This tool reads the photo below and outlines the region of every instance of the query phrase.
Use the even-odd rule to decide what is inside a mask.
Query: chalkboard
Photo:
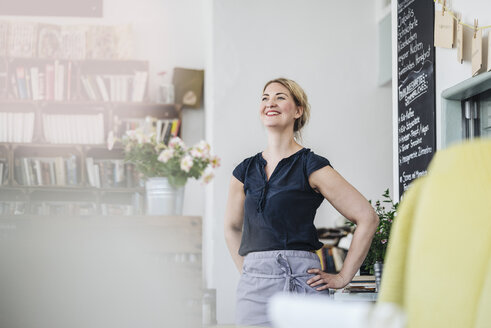
[[[398,82],[398,150],[399,172],[399,194],[401,197],[413,180],[426,174],[428,166],[436,150],[435,106],[435,60],[434,39],[434,2],[430,0],[398,0],[397,17],[397,48],[398,62],[397,66]]]

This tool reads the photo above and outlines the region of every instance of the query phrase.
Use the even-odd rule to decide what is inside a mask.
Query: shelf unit
[[[144,187],[132,165],[123,162],[124,154],[120,145],[109,151],[106,144],[109,131],[125,132],[117,128],[118,122],[128,119],[144,119],[149,116],[159,119],[182,119],[181,105],[151,103],[147,96],[147,80],[143,92],[135,102],[129,95],[134,91],[129,91],[125,101],[112,101],[121,99],[112,97],[90,98],[81,76],[91,76],[100,82],[92,85],[101,95],[104,82],[109,95],[116,92],[111,84],[111,75],[129,79],[136,71],[143,75],[148,74],[148,62],[132,60],[88,60],[70,61],[29,58],[0,58],[0,109],[0,161],[4,175],[0,185],[0,215],[71,215],[75,216],[100,215],[140,215],[144,213]],[[59,98],[34,98],[31,84],[30,97],[19,99],[20,90],[28,85],[19,86],[18,67],[24,67],[24,73],[37,66],[38,71],[50,64],[71,66],[69,74],[64,68],[63,88],[57,85]],[[98,166],[100,183],[95,187],[87,168]],[[124,91],[129,86],[122,81],[117,87]]]

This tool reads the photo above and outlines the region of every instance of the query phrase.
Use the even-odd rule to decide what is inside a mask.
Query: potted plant
[[[155,119],[147,118],[145,127],[126,131],[121,139],[115,139],[112,131],[108,138],[108,146],[110,150],[117,141],[121,141],[124,151],[125,161],[133,163],[137,171],[141,173],[145,181],[147,204],[147,214],[153,215],[182,214],[182,207],[184,187],[188,178],[200,179],[205,184],[211,181],[214,176],[213,170],[220,165],[220,159],[210,153],[210,145],[203,140],[191,147],[187,147],[178,136],[172,137],[167,145],[161,141],[157,141],[155,130],[152,123]]]
[[[398,203],[394,203],[390,195],[388,188],[382,195],[383,201],[377,200],[373,206],[371,199],[369,202],[372,205],[379,218],[379,223],[363,265],[365,270],[369,271],[369,273],[373,275],[376,271],[374,267],[378,266],[384,262],[386,252],[392,225],[397,214]]]
[[[391,231],[392,225],[397,214],[398,203],[394,203],[391,197],[388,188],[382,195],[383,201],[376,200],[374,208],[379,218],[379,224],[376,231],[370,248],[365,261],[365,268],[369,270],[370,274],[375,274],[375,263],[379,263],[383,264]],[[369,203],[373,206],[372,202]]]

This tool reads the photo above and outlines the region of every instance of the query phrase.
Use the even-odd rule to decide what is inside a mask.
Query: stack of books
[[[355,293],[366,292],[376,292],[376,287],[375,276],[371,275],[361,275],[359,276],[355,276],[352,280],[344,289],[347,292]]]

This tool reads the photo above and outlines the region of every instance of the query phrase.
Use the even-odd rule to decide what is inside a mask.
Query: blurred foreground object
[[[405,317],[398,305],[390,304],[373,305],[367,302],[340,302],[331,300],[327,297],[284,294],[278,294],[272,298],[269,308],[269,313],[275,328],[301,328],[305,327],[314,328],[358,328],[362,327],[369,328],[401,328],[405,326]]]
[[[387,254],[379,301],[395,303],[403,308],[408,318],[408,327],[489,327],[491,320],[491,232],[491,140],[477,140],[437,152],[429,167],[428,175],[415,181],[404,196],[392,231]]]
[[[0,327],[51,328],[69,327],[73,328],[174,327],[200,327],[202,306],[201,253],[201,217],[102,217],[72,218],[68,217],[46,218],[21,216],[23,217],[0,217]]]

